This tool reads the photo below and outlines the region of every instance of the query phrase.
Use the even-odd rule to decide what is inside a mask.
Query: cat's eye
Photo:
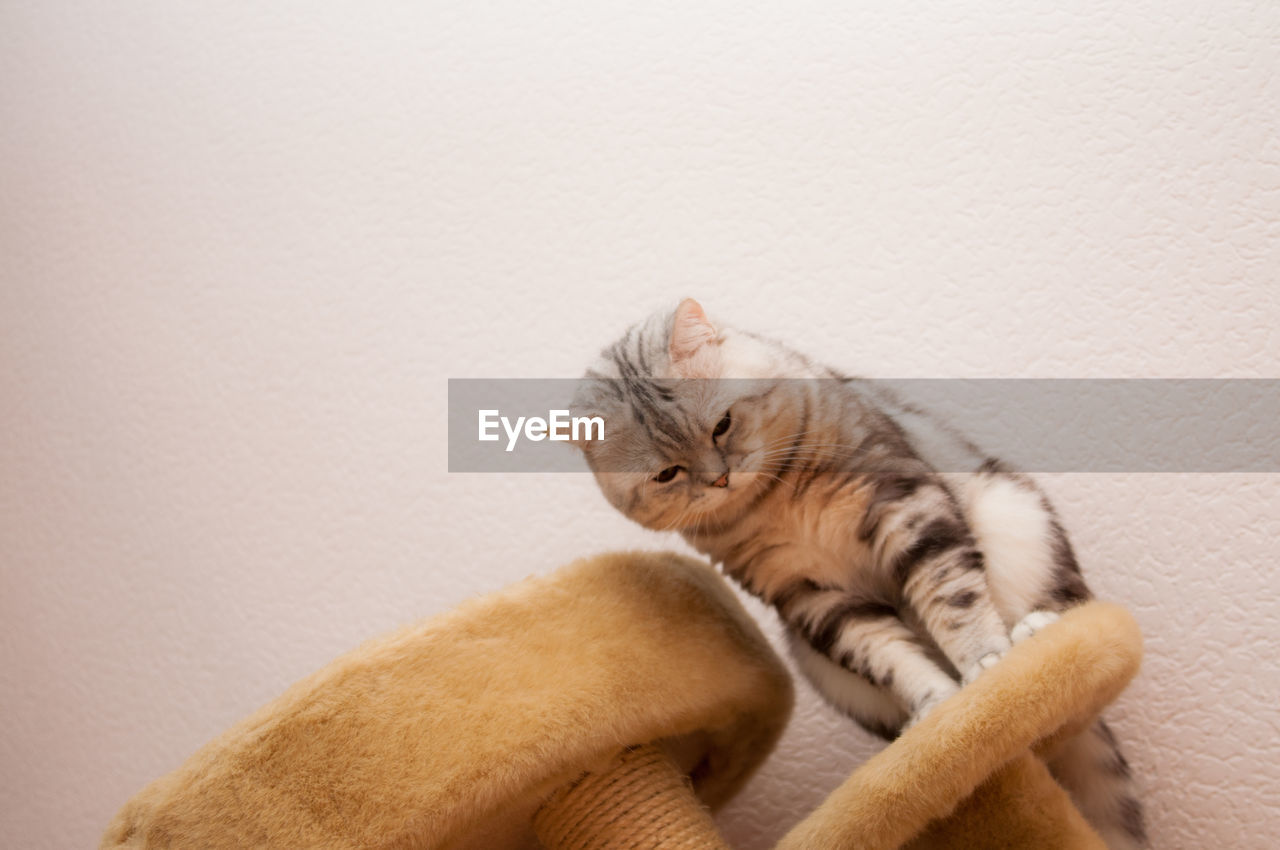
[[[730,428],[732,423],[730,411],[726,411],[724,415],[712,431],[712,435],[713,439],[726,433]]]
[[[665,483],[671,481],[680,471],[682,467],[677,465],[666,468],[661,471],[655,476],[653,480],[659,483]]]

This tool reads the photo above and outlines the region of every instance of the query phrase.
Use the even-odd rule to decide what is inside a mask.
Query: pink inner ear
[[[694,299],[686,299],[678,306],[674,319],[669,349],[669,353],[673,371],[679,378],[714,378],[718,372],[719,360],[717,348],[711,344],[716,338],[716,331],[707,318],[701,306]]]

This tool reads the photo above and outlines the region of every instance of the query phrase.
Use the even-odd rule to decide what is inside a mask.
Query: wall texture
[[[135,790],[292,681],[365,637],[600,548],[674,546],[613,514],[583,475],[447,475],[444,403],[447,377],[574,376],[598,347],[646,311],[693,293],[721,318],[782,337],[837,365],[872,376],[1274,376],[1280,371],[1280,5],[1262,2],[787,4],[583,4],[261,3],[7,3],[0,7],[0,812],[5,845],[38,850],[92,845],[110,815]],[[1280,587],[1274,577],[1280,518],[1277,475],[1062,475],[1047,477],[1097,591],[1134,609],[1149,638],[1146,668],[1112,713],[1144,784],[1157,846],[1269,848],[1280,831]],[[722,821],[738,848],[765,849],[873,749],[870,741],[804,691],[783,746]]]

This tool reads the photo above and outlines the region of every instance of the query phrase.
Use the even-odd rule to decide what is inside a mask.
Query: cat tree
[[[788,718],[793,691],[784,667],[725,583],[707,565],[669,553],[630,553],[581,560],[548,577],[531,579],[389,637],[370,642],[298,683],[135,796],[108,826],[102,848],[273,848],[487,850],[544,847],[555,850],[726,848],[709,814],[737,792],[774,746]],[[1011,651],[1005,659],[862,766],[778,844],[785,850],[840,850],[844,848],[1097,848],[1103,845],[1036,757],[1085,724],[1121,691],[1138,667],[1141,639],[1132,617],[1117,607],[1093,603],[1076,609]]]

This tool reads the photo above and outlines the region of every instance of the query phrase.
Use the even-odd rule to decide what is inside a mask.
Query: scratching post
[[[686,777],[663,749],[651,744],[622,751],[603,769],[586,775],[553,795],[534,817],[534,829],[546,850],[728,850],[707,810],[702,807]]]

